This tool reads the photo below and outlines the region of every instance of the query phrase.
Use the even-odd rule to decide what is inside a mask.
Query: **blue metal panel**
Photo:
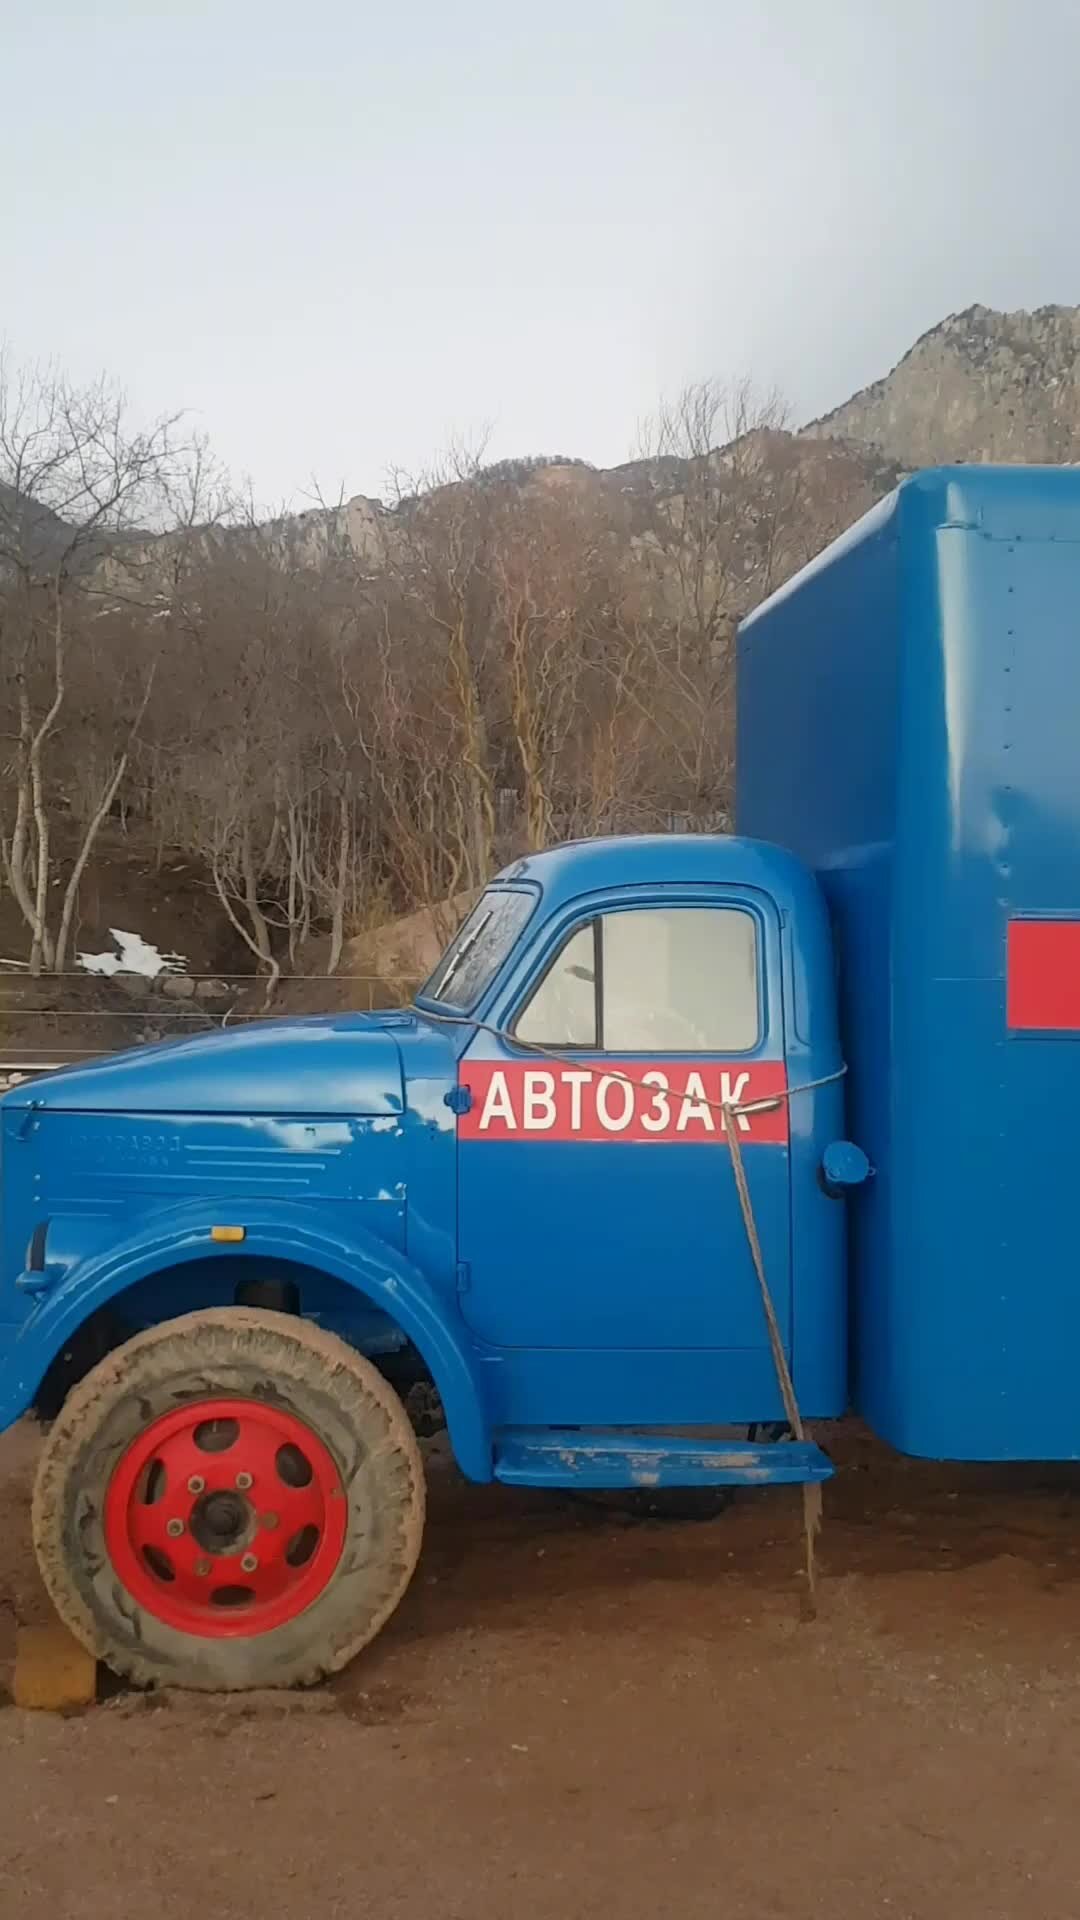
[[[1076,1037],[1006,1031],[1006,923],[1017,914],[1080,915],[1080,797],[1074,722],[1080,703],[1080,474],[1070,469],[967,468],[917,476],[748,623],[742,646],[740,824],[785,839],[819,871],[842,940],[844,1042],[852,1067],[852,1134],[876,1162],[876,1179],[849,1203],[855,1228],[856,1400],[881,1433],[907,1450],[943,1458],[1080,1457],[1080,1414],[1071,1361],[1080,1332],[1070,1163],[1080,1072]]]
[[[4,1174],[3,1200],[0,1209],[0,1375],[5,1362],[5,1350],[17,1327],[31,1309],[31,1302],[14,1284],[15,1277],[23,1270],[31,1236],[40,1218],[40,1168],[19,1168],[19,1153],[27,1123],[27,1114],[0,1108],[0,1137]]]
[[[405,1193],[397,1118],[355,1117],[314,1118],[309,1114],[198,1114],[139,1110],[128,1113],[108,1111],[104,1116],[49,1110],[36,1115],[24,1146],[37,1151],[43,1209],[49,1218],[74,1210],[92,1213],[153,1210],[187,1197],[204,1197],[208,1203],[259,1196],[296,1197],[331,1207],[340,1202],[370,1202],[386,1215],[385,1237],[402,1241]],[[19,1147],[13,1144],[10,1152],[17,1167]]]
[[[121,1053],[99,1062],[68,1068],[17,1088],[4,1096],[4,1107],[103,1112],[302,1114],[401,1115],[403,1098],[400,1057],[396,1039],[416,1027],[411,1015],[390,1013],[373,1016],[354,1014],[252,1023]]]
[[[784,1409],[771,1354],[766,1347],[711,1349],[703,1355],[699,1348],[620,1349],[598,1356],[596,1349],[496,1348],[477,1342],[478,1370],[492,1421],[498,1425],[587,1424],[592,1425],[733,1425],[784,1419]],[[807,1418],[835,1414],[843,1403],[812,1399],[797,1379],[801,1407]],[[830,1318],[826,1331],[810,1330],[811,1336],[843,1355],[843,1326]]]
[[[404,1165],[402,1171],[408,1193],[407,1245],[410,1258],[444,1294],[456,1313],[457,1257],[457,1157],[456,1116],[446,1099],[456,1086],[457,1058],[472,1032],[469,1027],[433,1026],[420,1019],[409,1032],[399,1034],[406,1090],[406,1105],[403,1128]]]
[[[185,1202],[197,1202],[207,1235],[213,1223],[246,1225],[263,1201],[288,1201],[309,1210],[326,1236],[346,1247],[360,1234],[402,1249],[405,1241],[405,1192],[399,1120],[381,1118],[313,1120],[308,1117],[49,1111],[5,1114],[7,1180],[3,1213],[4,1259],[0,1320],[21,1321],[32,1311],[37,1293],[59,1288],[133,1233],[153,1234],[159,1221]],[[22,1272],[27,1243],[36,1226],[44,1230],[45,1269],[39,1277]],[[170,1305],[167,1282],[159,1291],[157,1317],[167,1317],[197,1304],[185,1287],[174,1288]],[[246,1241],[238,1251],[247,1260],[251,1249]],[[210,1292],[201,1304],[214,1304],[218,1294]]]
[[[256,1265],[287,1259],[356,1289],[366,1304],[390,1315],[429,1365],[444,1405],[456,1457],[464,1472],[479,1481],[491,1478],[490,1425],[477,1383],[474,1357],[464,1332],[429,1282],[398,1250],[366,1234],[352,1216],[314,1210],[300,1202],[259,1199],[246,1201],[244,1258]],[[201,1199],[129,1219],[102,1244],[89,1248],[75,1264],[52,1275],[48,1289],[36,1298],[0,1366],[0,1429],[26,1411],[51,1360],[90,1312],[150,1280],[173,1272],[177,1281],[176,1313],[195,1303],[182,1296],[186,1268],[212,1260],[228,1266],[238,1252],[211,1242],[206,1204]]]
[[[851,1264],[858,1283],[852,1300],[854,1341],[858,1344],[877,1296],[889,1297],[892,1286],[890,1103],[893,1041],[890,1012],[890,909],[894,831],[899,612],[897,600],[897,500],[884,501],[752,616],[739,632],[737,814],[740,829],[790,846],[816,871],[828,901],[836,939],[842,1048],[848,1067],[846,1124],[837,1116],[836,1134],[847,1129],[872,1160],[876,1177],[847,1203],[833,1205],[834,1232],[849,1228]]]
[[[835,1472],[827,1456],[813,1443],[779,1442],[751,1445],[715,1438],[671,1437],[639,1432],[609,1433],[573,1429],[536,1432],[525,1429],[508,1429],[496,1435],[494,1478],[506,1484],[536,1487],[572,1486],[579,1489],[751,1486],[825,1481]]]
[[[1080,705],[1080,473],[1003,471],[925,482],[904,500],[905,581],[901,714],[905,748],[898,777],[893,1002],[899,1073],[894,1085],[896,1159],[896,1266],[906,1279],[868,1349],[864,1401],[883,1434],[909,1450],[926,1454],[1007,1458],[1080,1457],[1080,1401],[1075,1393],[1073,1356],[1080,1341],[1080,1290],[1076,1286],[1073,1169],[1080,1077],[1077,1037],[1007,1032],[1005,997],[1006,929],[1012,915],[1035,912],[1080,914],[1080,797],[1075,724]]]

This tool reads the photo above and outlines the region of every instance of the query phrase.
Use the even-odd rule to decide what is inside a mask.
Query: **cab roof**
[[[605,837],[564,843],[541,853],[527,855],[503,869],[493,884],[530,883],[541,888],[546,908],[554,908],[588,893],[633,887],[651,887],[661,883],[691,885],[729,885],[755,888],[795,909],[808,892],[815,892],[815,882],[798,858],[781,847],[737,836],[701,834],[657,834]]]

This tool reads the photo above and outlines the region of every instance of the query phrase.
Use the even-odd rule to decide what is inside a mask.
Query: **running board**
[[[813,1443],[786,1440],[757,1444],[597,1429],[507,1428],[496,1434],[494,1478],[506,1484],[529,1487],[636,1488],[782,1484],[824,1481],[835,1471],[827,1456]]]

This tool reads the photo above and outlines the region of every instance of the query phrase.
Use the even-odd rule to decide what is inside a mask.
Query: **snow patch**
[[[188,969],[186,956],[175,953],[163,953],[153,944],[144,940],[139,934],[111,928],[109,932],[119,951],[93,954],[81,952],[77,955],[78,964],[89,973],[110,977],[118,973],[137,974],[153,980],[163,973],[183,973]]]

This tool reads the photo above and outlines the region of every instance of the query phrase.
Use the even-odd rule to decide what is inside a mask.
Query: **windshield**
[[[417,996],[465,1010],[471,1008],[487,989],[516,941],[536,905],[535,893],[490,888],[477,903]]]

